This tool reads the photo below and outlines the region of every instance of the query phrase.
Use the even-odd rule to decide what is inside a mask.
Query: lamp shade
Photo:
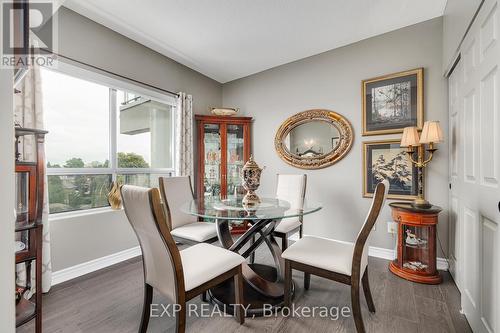
[[[422,144],[433,143],[443,142],[444,139],[442,129],[441,129],[439,121],[426,121],[424,124],[420,139],[420,143]]]
[[[414,146],[418,146],[420,144],[419,141],[419,136],[418,131],[416,127],[408,127],[404,128],[402,137],[400,145],[402,147]]]

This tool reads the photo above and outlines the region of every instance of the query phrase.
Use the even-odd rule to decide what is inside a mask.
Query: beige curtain
[[[21,92],[14,95],[14,118],[15,124],[24,127],[31,128],[44,129],[40,69],[37,67],[32,67],[27,74],[18,88]],[[48,292],[51,286],[52,273],[50,249],[50,227],[48,219],[48,199],[47,176],[45,176],[44,183],[44,203],[42,219],[43,225],[43,239],[42,282],[42,286],[43,292]],[[20,145],[19,149],[23,159],[28,160],[35,160],[35,140],[31,137],[26,137]],[[17,272],[16,283],[20,285],[25,285],[26,272],[24,263],[16,266]],[[35,278],[34,265],[32,265],[32,277]],[[33,287],[36,284],[32,283]]]
[[[176,146],[175,153],[175,168],[177,176],[193,176],[194,171],[193,166],[193,112],[192,107],[193,101],[192,96],[181,92],[178,97],[175,118],[175,142]]]

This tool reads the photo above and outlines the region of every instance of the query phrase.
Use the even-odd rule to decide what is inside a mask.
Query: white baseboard
[[[394,260],[396,257],[396,253],[394,249],[390,249],[384,248],[379,247],[369,246],[368,255],[374,257],[389,260]],[[438,270],[448,271],[449,267],[447,259],[438,257],[436,264]],[[299,238],[298,232],[289,237],[289,240],[297,241]]]
[[[103,257],[99,258],[86,262],[54,272],[52,274],[52,286],[84,275],[98,270],[141,255],[140,245],[132,248],[125,250]]]
[[[368,255],[373,257],[380,258],[388,260],[394,260],[396,257],[395,251],[392,249],[388,249],[379,247],[369,246],[368,251]]]
[[[437,261],[437,269],[439,270],[448,271],[449,269],[449,264],[447,259],[445,258],[439,258],[438,256]]]

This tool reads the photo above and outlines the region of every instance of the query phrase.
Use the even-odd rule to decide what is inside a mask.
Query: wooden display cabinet
[[[429,284],[437,284],[441,283],[442,279],[436,267],[436,228],[438,221],[438,216],[441,208],[437,206],[433,206],[428,209],[422,209],[413,207],[411,203],[403,202],[395,202],[388,205],[391,207],[393,219],[398,223],[397,258],[389,264],[389,268],[391,272],[405,279],[415,282]]]
[[[203,115],[196,115],[195,117],[197,124],[197,154],[198,166],[196,178],[196,191],[198,199],[215,197],[223,199],[237,195],[244,195],[241,185],[241,181],[240,172],[245,162],[249,159],[251,151],[251,117],[238,117]],[[232,232],[237,233],[244,232],[247,228],[246,223],[232,224]]]
[[[15,264],[26,263],[26,286],[16,286],[16,328],[35,318],[35,332],[40,333],[42,329],[42,253],[43,231],[42,218],[44,186],[44,166],[45,162],[43,146],[46,131],[41,130],[15,127],[16,145],[15,168],[16,175],[15,188],[16,203],[15,210],[16,214],[15,229],[16,248],[15,259]],[[18,150],[19,142],[29,136],[34,137],[35,161],[23,160]],[[31,280],[31,269],[33,262],[35,266],[35,293],[29,300],[23,296],[32,289]]]

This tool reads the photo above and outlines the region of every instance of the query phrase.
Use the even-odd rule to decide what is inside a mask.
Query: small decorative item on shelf
[[[16,304],[18,304],[22,298],[24,293],[26,289],[27,288],[25,288],[21,286],[16,285],[15,290],[15,296]]]
[[[22,251],[26,249],[26,244],[24,242],[20,241],[15,241],[15,252],[17,252]]]
[[[247,162],[246,162],[241,171],[242,184],[247,192],[242,201],[243,205],[245,205],[249,207],[254,206],[260,203],[260,199],[255,192],[260,185],[260,178],[263,168],[260,168],[254,160],[252,154]]]
[[[403,265],[403,267],[416,271],[421,271],[425,270],[428,266],[418,261],[408,261],[410,262],[405,262]]]
[[[421,245],[425,245],[427,242],[426,240],[418,238],[410,229],[406,229],[406,239],[405,241],[407,245],[413,245],[417,246]]]
[[[110,191],[107,195],[108,201],[110,205],[113,210],[117,210],[121,209],[122,204],[120,192],[120,185],[117,181],[113,181],[115,182],[112,182],[112,186]]]
[[[211,113],[218,116],[233,116],[240,110],[237,108],[211,108]]]
[[[26,223],[30,217],[28,215],[29,211],[29,199],[28,195],[30,186],[29,184],[30,172],[28,171],[21,171],[15,173],[16,188],[15,187],[16,203],[16,221],[19,223]]]
[[[432,206],[428,201],[424,199],[424,191],[423,170],[433,158],[433,154],[437,149],[433,144],[443,142],[444,138],[440,125],[438,121],[425,121],[420,138],[416,127],[408,127],[404,128],[400,146],[403,147],[407,147],[406,151],[409,159],[418,169],[418,197],[413,201],[413,206],[419,208],[429,208]],[[415,151],[415,147],[418,147],[417,161],[412,157]],[[428,158],[425,157],[425,151],[428,151]],[[428,144],[426,148],[423,145]]]

